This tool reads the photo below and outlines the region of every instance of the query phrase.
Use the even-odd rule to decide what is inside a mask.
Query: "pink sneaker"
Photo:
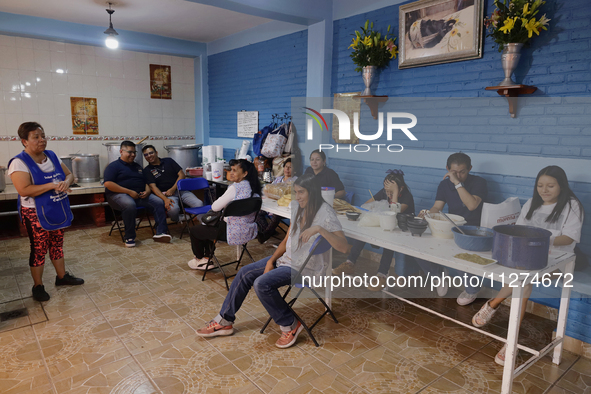
[[[276,341],[276,346],[280,348],[286,348],[290,347],[294,345],[300,332],[301,332],[303,328],[302,324],[298,321],[296,328],[290,331],[282,332],[282,336]]]
[[[203,337],[228,336],[233,334],[233,326],[231,325],[227,326],[223,326],[213,320],[212,320],[203,328],[196,331],[196,335]]]

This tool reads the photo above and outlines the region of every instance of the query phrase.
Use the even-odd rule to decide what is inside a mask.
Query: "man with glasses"
[[[434,205],[428,212],[435,213],[442,211],[447,203],[449,213],[464,217],[468,225],[480,226],[483,201],[487,196],[487,184],[484,178],[470,174],[472,167],[470,157],[463,152],[453,154],[448,157],[446,167],[447,171],[438,187]],[[468,305],[476,299],[480,287],[466,286],[465,290],[458,297],[456,302],[460,305]],[[428,272],[433,276],[440,276],[443,271],[443,267],[437,264],[420,259],[416,259],[424,274]],[[448,292],[447,282],[437,288],[437,293],[441,298]],[[426,209],[419,214],[424,217]]]
[[[203,206],[203,202],[190,191],[177,191],[177,181],[185,178],[185,174],[179,164],[173,158],[159,158],[158,153],[152,145],[147,145],[142,150],[144,156],[149,163],[143,170],[144,177],[152,192],[154,194],[163,200],[167,212],[172,221],[178,222],[180,212],[179,199],[181,197],[184,207],[199,207]]]
[[[165,206],[161,199],[151,194],[149,186],[145,182],[141,166],[134,161],[137,154],[136,145],[130,141],[122,141],[120,149],[120,158],[112,162],[104,170],[104,180],[105,192],[108,203],[115,209],[121,211],[125,229],[125,247],[134,247],[136,238],[135,221],[138,207],[147,208],[154,216],[157,228],[156,233],[153,237],[154,241],[169,243],[172,238],[168,233]]]

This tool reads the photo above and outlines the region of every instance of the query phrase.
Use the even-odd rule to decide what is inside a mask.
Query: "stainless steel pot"
[[[72,173],[73,173],[72,164],[72,156],[76,155],[74,154],[72,154],[68,156],[61,156],[60,159],[66,166],[70,171]]]
[[[72,157],[72,172],[75,178],[75,182],[86,183],[92,182],[96,182],[100,181],[100,173],[99,154],[73,154]]]
[[[0,192],[2,192],[4,190],[6,186],[5,173],[7,169],[6,167],[0,167]]]
[[[200,165],[201,161],[201,149],[204,144],[192,144],[190,145],[169,145],[164,147],[168,152],[168,156],[177,162],[184,171],[189,167],[196,167]]]
[[[117,142],[107,142],[102,145],[106,146],[108,155],[108,164],[120,158],[120,149],[121,141]],[[146,145],[142,143],[143,144],[136,144],[137,154],[134,161],[137,163],[143,168],[143,159],[142,148]]]

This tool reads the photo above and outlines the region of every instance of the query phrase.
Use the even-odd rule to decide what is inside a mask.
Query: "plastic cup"
[[[321,194],[324,200],[325,200],[332,208],[334,199],[335,193],[335,188],[331,187],[321,187]]]

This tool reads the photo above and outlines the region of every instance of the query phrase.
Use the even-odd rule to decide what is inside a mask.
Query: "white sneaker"
[[[188,266],[192,269],[197,270],[205,270],[205,268],[209,260],[209,258],[205,257],[201,259],[194,258],[188,262]],[[215,267],[213,263],[210,263],[207,269],[210,270],[214,268]]]
[[[472,294],[468,293],[467,291],[463,291],[458,297],[457,299],[457,303],[462,306],[468,305],[475,301],[478,293]]]
[[[437,287],[436,288],[437,294],[439,297],[443,297],[447,294],[448,290],[448,285],[445,283]]]
[[[472,324],[476,327],[482,327],[487,324],[493,317],[497,310],[491,307],[489,301],[487,301],[476,314],[472,317]]]
[[[436,290],[439,297],[443,297],[447,294],[448,290],[448,285],[446,280],[441,281],[443,282],[440,286],[436,287]],[[443,276],[444,278],[448,276],[449,276],[448,272],[445,268],[443,272]]]

